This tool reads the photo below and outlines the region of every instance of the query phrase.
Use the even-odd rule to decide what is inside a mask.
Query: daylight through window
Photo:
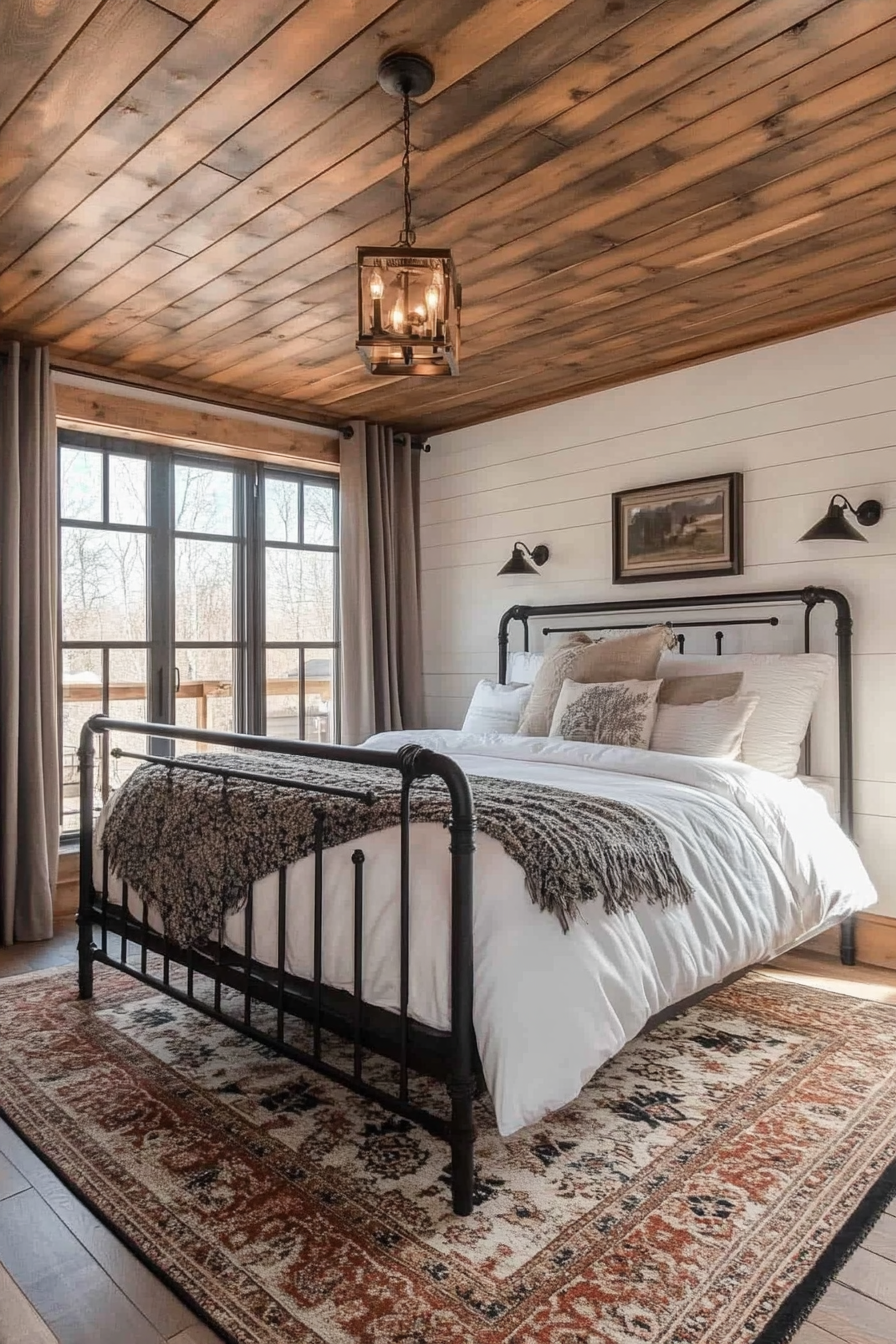
[[[77,746],[81,725],[92,713],[105,712],[120,718],[329,742],[338,740],[338,482],[331,476],[176,451],[101,436],[60,431],[61,740],[64,834],[77,831],[78,795]],[[96,807],[136,764],[103,756],[97,762]],[[144,752],[147,739],[136,735],[125,747]]]

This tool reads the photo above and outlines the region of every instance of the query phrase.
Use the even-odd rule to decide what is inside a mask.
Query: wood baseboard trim
[[[858,964],[878,966],[896,971],[896,919],[870,913],[858,914],[856,937]],[[835,927],[802,945],[800,949],[828,956],[839,957],[839,928]]]
[[[57,878],[53,905],[54,921],[70,920],[77,912],[79,896],[79,852],[69,850],[60,854]]]

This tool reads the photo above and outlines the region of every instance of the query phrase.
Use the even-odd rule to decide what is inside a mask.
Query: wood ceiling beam
[[[255,457],[313,464],[329,468],[338,466],[340,443],[339,435],[320,435],[300,427],[290,428],[261,418],[249,420],[199,410],[186,405],[173,405],[113,394],[104,389],[91,390],[58,382],[55,388],[57,420],[67,428],[95,430],[99,428],[146,441],[191,444],[196,447],[233,451]]]
[[[239,389],[221,390],[211,386],[179,382],[173,379],[157,379],[138,373],[124,372],[87,361],[72,358],[61,348],[50,346],[51,366],[56,371],[70,373],[96,380],[110,392],[117,388],[139,388],[207,403],[212,406],[228,407],[327,428],[337,427],[344,422],[328,414],[319,407],[302,405],[293,398],[255,396]]]

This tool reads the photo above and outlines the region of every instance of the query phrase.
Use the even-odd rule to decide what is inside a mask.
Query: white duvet
[[[478,1046],[500,1133],[508,1135],[572,1100],[592,1074],[640,1031],[650,1016],[751,963],[767,960],[877,900],[855,848],[833,821],[822,798],[798,780],[785,780],[745,765],[624,748],[504,735],[474,736],[453,730],[379,734],[364,745],[387,751],[412,741],[452,755],[467,773],[518,779],[615,799],[645,810],[662,828],[695,895],[687,905],[666,910],[640,901],[630,913],[607,915],[598,901],[582,904],[578,920],[566,935],[555,917],[532,905],[521,868],[489,836],[477,836],[474,897],[474,1022]],[[394,828],[324,852],[323,972],[326,982],[348,990],[352,984],[352,852],[361,847],[365,853],[364,998],[380,1007],[398,1007],[398,835]],[[419,1021],[443,1029],[450,1025],[448,834],[436,824],[414,824],[411,839],[411,948],[410,1013]],[[313,859],[305,859],[288,870],[287,968],[297,975],[311,975]],[[274,874],[254,887],[253,955],[276,962],[277,880]],[[242,950],[244,916],[238,913],[227,923],[226,942]],[[111,880],[110,897],[120,900],[120,884]]]

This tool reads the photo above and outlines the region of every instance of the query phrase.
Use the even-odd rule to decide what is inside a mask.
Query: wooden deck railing
[[[195,680],[181,682],[175,698],[196,701],[196,728],[208,728],[208,700],[215,698],[226,698],[232,696],[232,682],[227,680]],[[92,683],[67,683],[62,686],[63,703],[102,703],[102,686]],[[109,701],[146,701],[147,685],[141,682],[109,684]],[[267,697],[300,694],[299,678],[269,679],[266,684]],[[305,696],[317,695],[325,701],[332,698],[332,684],[330,678],[307,677],[305,681]]]

